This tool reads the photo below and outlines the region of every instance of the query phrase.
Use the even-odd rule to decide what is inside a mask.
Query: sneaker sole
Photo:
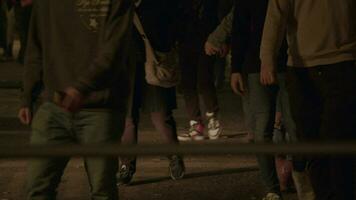
[[[198,141],[202,141],[206,138],[203,136],[195,136],[191,138],[193,139],[191,140]]]
[[[193,139],[191,137],[179,136],[177,137],[179,141],[190,141]]]
[[[210,140],[215,140],[219,139],[220,136],[222,132],[222,128],[219,128],[221,129],[217,132],[218,133],[213,135],[208,133],[208,136]]]
[[[185,171],[184,171],[181,176],[177,177],[174,177],[170,171],[170,176],[173,181],[174,179],[174,181],[183,179],[185,175]]]

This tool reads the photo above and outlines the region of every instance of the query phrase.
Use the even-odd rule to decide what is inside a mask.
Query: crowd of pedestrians
[[[184,141],[218,140],[223,133],[218,97],[227,64],[227,58],[231,58],[230,86],[233,92],[241,97],[245,123],[252,143],[291,143],[317,141],[342,141],[356,138],[356,130],[354,124],[356,120],[356,70],[355,66],[356,56],[356,1],[350,0],[161,0],[0,0],[0,34],[1,62],[14,59],[13,44],[17,34],[21,47],[17,60],[24,65],[23,91],[21,108],[18,115],[21,122],[32,126],[31,144],[41,145],[90,144],[102,145],[113,143],[124,145],[137,145],[141,112],[148,113],[157,132],[162,135],[166,143],[176,145]],[[300,200],[354,200],[353,158],[348,156],[258,155],[257,160],[262,181],[266,189],[264,200],[283,200],[282,193],[294,186]],[[118,200],[117,183],[124,185],[130,183],[136,171],[136,157],[84,158],[85,168],[89,178],[92,200]],[[27,182],[27,199],[55,199],[60,180],[69,158],[62,157],[34,160],[30,161]],[[178,134],[173,112],[177,108],[176,97],[176,87],[181,92],[185,105],[189,128]],[[185,169],[184,158],[179,155],[166,155],[169,160],[169,172],[173,180],[184,179]]]

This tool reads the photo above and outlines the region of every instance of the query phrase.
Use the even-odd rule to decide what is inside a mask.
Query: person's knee
[[[151,113],[151,119],[154,126],[158,129],[160,129],[162,127],[171,126],[175,126],[175,124],[176,124],[173,116],[172,113],[168,112],[153,112],[155,113]]]
[[[255,114],[255,131],[254,129],[255,137],[255,142],[272,142],[274,126],[274,121],[273,114],[272,116],[269,112],[265,112],[263,113],[259,113]]]
[[[125,129],[136,129],[138,125],[138,120],[133,118],[126,118],[125,123]]]
[[[204,80],[199,80],[198,83],[197,87],[199,92],[200,93],[202,94],[207,92],[211,92],[216,89],[215,88],[214,81],[212,80],[206,79],[202,79]]]

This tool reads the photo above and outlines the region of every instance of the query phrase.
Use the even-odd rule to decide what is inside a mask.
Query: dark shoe
[[[173,180],[178,180],[183,178],[185,173],[185,166],[182,158],[178,156],[171,156],[170,159],[169,167],[170,175]]]
[[[118,185],[129,185],[132,179],[135,172],[135,168],[130,165],[123,164],[120,168],[117,177],[117,181]]]

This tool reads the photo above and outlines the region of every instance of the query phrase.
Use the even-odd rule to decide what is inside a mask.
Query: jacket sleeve
[[[34,3],[30,23],[28,35],[28,40],[26,50],[26,54],[24,66],[23,83],[22,101],[21,103],[23,107],[31,107],[34,98],[34,91],[38,85],[40,85],[42,81],[42,70],[43,62],[42,43],[41,39],[43,38],[43,33],[41,21],[42,18],[39,15],[39,5],[40,7],[39,1],[34,1]]]
[[[287,23],[290,10],[291,2],[290,0],[270,0],[269,3],[265,22],[260,51],[260,56],[262,65],[277,67],[277,60],[280,53],[281,46],[285,38],[286,30]]]
[[[218,27],[209,35],[208,40],[212,45],[218,48],[219,48],[229,40],[231,36],[232,26],[234,14],[234,8],[232,8],[228,15],[224,17]]]
[[[108,15],[105,22],[104,26],[102,28],[99,39],[99,49],[97,54],[93,62],[89,67],[87,71],[76,81],[74,87],[84,94],[87,94],[95,90],[105,87],[102,83],[106,83],[106,80],[115,69],[115,65],[112,64],[118,59],[125,59],[125,55],[127,55],[127,43],[128,37],[131,33],[133,22],[132,22],[134,10],[133,0],[112,0]]]
[[[234,16],[232,30],[232,45],[231,72],[234,73],[240,73],[242,72],[242,68],[245,61],[246,54],[249,41],[249,36],[251,32],[251,18],[250,9],[247,4],[242,1],[238,1],[235,6],[234,12]]]

